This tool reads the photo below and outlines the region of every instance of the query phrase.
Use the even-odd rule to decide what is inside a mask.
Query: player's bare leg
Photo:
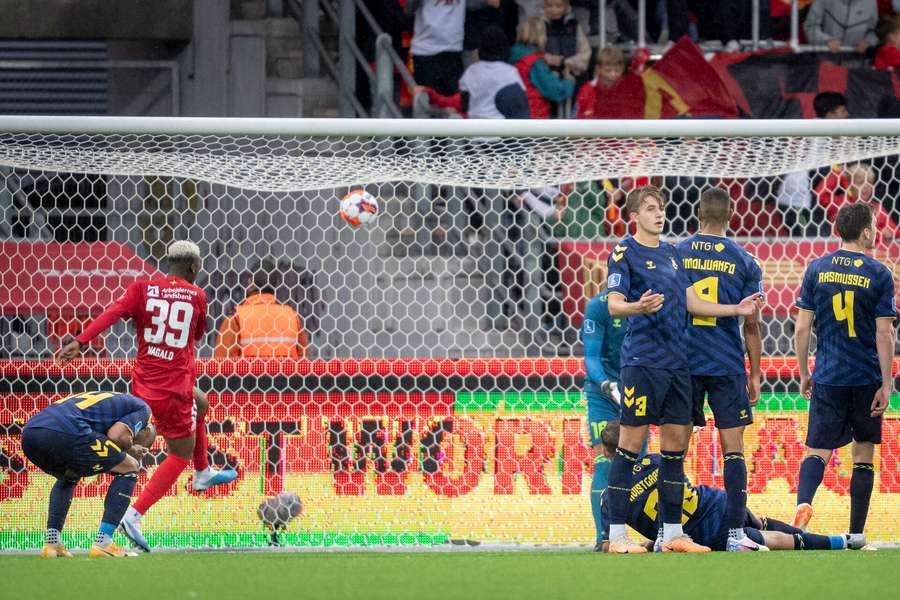
[[[205,393],[195,387],[193,392],[196,414],[195,443],[192,458],[195,472],[191,482],[191,488],[195,491],[203,491],[215,485],[226,484],[235,480],[239,474],[233,469],[215,469],[210,467],[208,460],[208,448],[205,418],[209,408],[209,404]]]
[[[141,530],[141,517],[172,488],[180,475],[191,463],[195,442],[194,434],[189,436],[175,439],[166,438],[168,455],[161,465],[155,471],[136,502],[126,512],[122,519],[120,527],[123,532],[137,547],[146,552],[150,552],[150,547]]]
[[[853,442],[851,449],[853,461],[853,469],[850,484],[850,492],[851,502],[849,535],[863,535],[874,483],[874,444],[870,442]],[[867,551],[875,551],[877,547],[867,544],[860,549]]]
[[[632,426],[620,425],[620,435],[618,447],[612,461],[610,468],[607,491],[610,501],[610,509],[609,552],[620,554],[640,554],[648,552],[646,548],[628,536],[625,528],[626,514],[628,503],[629,484],[632,470],[638,459],[640,451],[647,436],[648,426]]]
[[[660,426],[660,454],[661,458],[658,483],[659,496],[658,511],[663,524],[663,535],[662,552],[709,552],[710,548],[696,543],[683,532],[681,522],[684,498],[684,459],[692,430],[692,424],[683,425],[667,423]]]
[[[746,426],[738,426],[732,428],[718,429],[724,460],[724,483],[727,497],[726,522],[729,529],[729,534],[726,549],[732,552],[758,551],[764,548],[745,535],[743,526],[746,519],[747,493],[747,470],[743,452],[744,448],[743,437]]]
[[[792,525],[799,529],[805,529],[811,520],[813,515],[812,502],[817,489],[823,480],[825,468],[833,453],[833,449],[819,449],[807,447],[805,457],[801,465],[797,498],[797,507]]]

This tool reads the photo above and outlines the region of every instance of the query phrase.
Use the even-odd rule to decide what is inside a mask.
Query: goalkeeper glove
[[[602,382],[600,388],[602,393],[606,395],[613,400],[617,404],[621,404],[621,395],[617,383],[607,380]]]

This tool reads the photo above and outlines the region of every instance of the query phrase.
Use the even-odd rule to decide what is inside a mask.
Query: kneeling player
[[[86,392],[68,397],[47,407],[29,420],[22,433],[22,449],[26,457],[39,468],[57,479],[50,493],[46,538],[41,554],[45,557],[70,557],[71,553],[62,544],[60,538],[75,488],[81,477],[107,473],[114,474],[105,498],[103,515],[97,536],[89,551],[90,557],[115,557],[136,556],[113,543],[112,536],[128,507],[136,482],[141,459],[155,439],[155,428],[148,424],[151,413],[147,404],[134,396],[107,392]]]
[[[726,551],[729,536],[729,527],[726,517],[728,504],[726,492],[721,489],[702,485],[694,487],[686,478],[684,487],[683,526],[685,533],[698,543],[706,546],[715,551]],[[758,518],[747,510],[743,528],[745,535],[758,544],[762,550],[820,550],[861,549],[866,543],[864,535],[820,535],[807,532],[771,518]],[[657,516],[659,492],[657,485],[659,475],[660,455],[648,455],[633,467],[626,524],[651,541],[658,535]],[[604,452],[610,457],[614,454],[618,445],[619,424],[614,422],[607,425],[601,434]],[[607,502],[602,502],[601,516],[603,525],[604,551],[609,546],[609,511]],[[647,543],[648,550],[655,545],[653,541]],[[657,539],[656,546],[661,548],[661,540]]]

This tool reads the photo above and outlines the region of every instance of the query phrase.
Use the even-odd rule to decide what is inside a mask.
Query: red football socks
[[[205,416],[203,417],[198,416],[197,421],[195,435],[195,445],[193,453],[193,464],[195,471],[204,471],[209,465],[207,447],[208,447],[207,438],[207,432],[205,420]]]
[[[153,474],[133,507],[137,512],[143,515],[171,489],[180,475],[190,463],[188,460],[170,453]]]

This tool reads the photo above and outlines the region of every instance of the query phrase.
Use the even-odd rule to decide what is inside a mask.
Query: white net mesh
[[[141,174],[192,179],[263,192],[299,192],[367,183],[402,182],[492,188],[524,188],[629,175],[698,175],[738,178],[771,176],[838,163],[847,163],[900,152],[897,136],[845,137],[713,137],[686,139],[676,138],[571,138],[537,137],[505,138],[265,137],[178,135],[64,135],[0,134],[0,164],[27,169],[126,176]]]
[[[579,328],[584,304],[603,280],[608,249],[628,230],[623,208],[626,191],[647,181],[660,185],[670,197],[668,236],[681,239],[696,230],[696,202],[705,186],[724,186],[736,203],[732,230],[763,263],[768,300],[764,316],[764,396],[746,440],[750,462],[750,508],[783,520],[790,517],[806,425],[805,404],[796,392],[791,309],[806,262],[837,247],[830,221],[842,201],[871,201],[881,207],[881,240],[874,254],[896,272],[900,259],[894,202],[900,192],[898,137],[516,138],[268,137],[191,135],[0,134],[0,230],[3,315],[0,319],[0,548],[39,545],[50,480],[25,462],[18,443],[22,423],[47,403],[74,391],[127,388],[136,339],[127,322],[118,324],[85,351],[91,359],[62,371],[48,361],[65,337],[79,331],[135,279],[157,273],[167,244],[177,238],[198,243],[204,266],[198,282],[209,297],[208,333],[199,346],[199,384],[209,395],[213,463],[239,465],[239,482],[194,498],[181,485],[144,520],[154,545],[265,545],[270,539],[262,526],[283,513],[291,518],[281,542],[300,545],[435,544],[454,539],[507,542],[588,543],[594,538],[588,500],[591,460],[585,425]],[[298,311],[307,340],[305,360],[245,361],[222,327],[261,272],[280,302]],[[900,490],[900,422],[896,400],[887,415],[869,524],[871,538],[900,538],[892,516]],[[850,453],[840,451],[828,469],[815,529],[846,530]],[[105,480],[83,483],[69,519],[69,542],[83,543],[99,518]],[[380,201],[379,219],[370,227],[351,229],[338,218],[338,200],[352,187],[363,187]],[[697,436],[687,470],[695,482],[721,485],[720,453],[709,425]],[[164,455],[161,439],[144,464],[151,470]],[[281,513],[267,498],[296,493]]]

